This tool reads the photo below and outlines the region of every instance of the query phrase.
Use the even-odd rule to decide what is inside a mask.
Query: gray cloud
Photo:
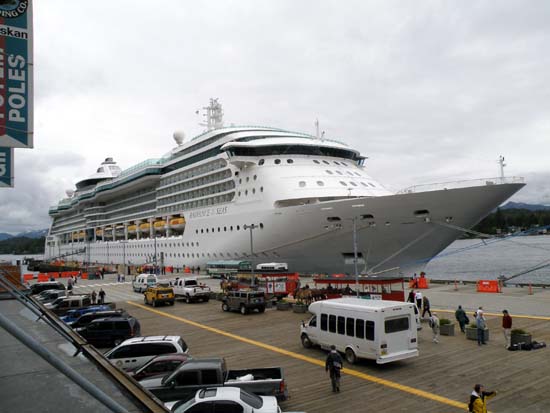
[[[513,199],[549,203],[548,175],[550,83],[550,56],[546,51],[550,42],[550,3],[543,1],[477,1],[475,5],[449,1],[404,2],[400,1],[241,1],[197,3],[168,0],[158,4],[126,0],[108,3],[52,0],[35,3],[35,150],[16,150],[16,189],[0,191],[0,230],[15,231],[26,229],[31,221],[47,227],[47,211],[77,179],[92,173],[104,157],[113,156],[123,168],[164,153],[172,147],[172,131],[182,128],[189,137],[201,132],[195,110],[206,104],[209,97],[219,97],[224,106],[227,123],[269,125],[312,133],[316,117],[329,137],[341,139],[369,155],[368,172],[394,189],[422,183],[496,176],[498,155],[507,156],[507,175],[527,175],[529,185]]]

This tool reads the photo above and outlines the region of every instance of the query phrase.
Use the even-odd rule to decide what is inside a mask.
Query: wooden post
[[[529,283],[529,295],[533,295],[532,285],[533,284]]]
[[[454,285],[454,290],[457,291],[458,291],[457,281],[455,278]]]

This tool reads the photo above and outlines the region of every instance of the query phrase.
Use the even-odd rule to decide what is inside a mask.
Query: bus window
[[[345,317],[341,316],[338,316],[338,334],[345,335]]]
[[[327,314],[321,314],[321,330],[326,331],[327,331],[327,318],[328,320]]]
[[[329,332],[331,332],[335,333],[336,331],[336,316],[334,315],[329,315]]]
[[[407,317],[400,317],[402,318],[397,318],[393,319],[385,320],[385,332],[387,333],[391,333],[409,330],[409,318]]]
[[[365,326],[364,320],[358,319],[356,319],[356,337],[362,339],[364,338]]]
[[[375,333],[374,335],[375,329],[375,323],[372,321],[366,321],[366,330],[365,339],[368,340],[373,341],[375,337]]]
[[[355,320],[352,318],[347,318],[346,321],[346,335],[349,336],[355,336],[354,332],[354,328]]]

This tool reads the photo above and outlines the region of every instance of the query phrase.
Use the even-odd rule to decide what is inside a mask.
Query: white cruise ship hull
[[[513,183],[372,197],[351,198],[297,206],[267,209],[250,206],[230,204],[195,210],[186,215],[186,226],[183,235],[136,240],[84,242],[58,246],[52,251],[46,250],[46,255],[52,257],[74,252],[78,248],[86,248],[86,252],[74,255],[75,259],[92,263],[140,265],[154,260],[155,250],[158,264],[180,268],[185,266],[205,268],[207,261],[249,259],[251,247],[250,230],[244,230],[244,225],[259,225],[252,233],[253,262],[280,261],[288,262],[290,270],[305,273],[320,273],[354,272],[353,257],[353,223],[355,217],[357,251],[361,257],[359,269],[362,273],[409,274],[420,271],[428,261],[455,240],[464,228],[470,228],[521,188],[525,184]]]

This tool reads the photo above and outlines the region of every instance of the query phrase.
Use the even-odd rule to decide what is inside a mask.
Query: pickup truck
[[[71,296],[61,297],[50,303],[43,305],[47,308],[59,316],[63,316],[64,315],[71,310],[91,306],[91,299],[89,295],[73,295]],[[103,303],[103,305],[108,307],[112,309],[116,308],[115,303]]]
[[[184,298],[187,303],[194,301],[199,301],[208,302],[210,296],[211,290],[208,286],[204,285],[198,283],[197,279],[193,278],[177,278],[171,282],[171,286],[172,286],[176,297],[180,297]]]
[[[208,387],[238,387],[250,393],[266,396],[274,396],[281,400],[286,400],[289,396],[283,376],[282,368],[278,367],[237,370],[227,370],[224,358],[212,358],[198,359],[192,358],[181,364],[176,370],[166,375],[142,380],[138,382],[162,401],[166,402],[176,400],[188,400],[194,396],[198,390]]]

